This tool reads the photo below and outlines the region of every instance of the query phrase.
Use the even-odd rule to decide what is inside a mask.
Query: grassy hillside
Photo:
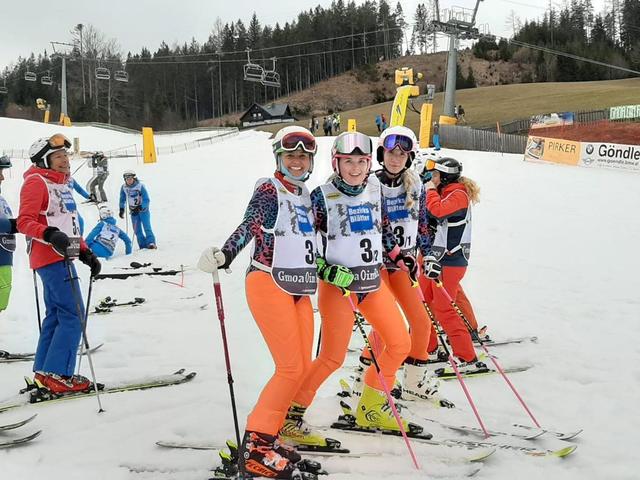
[[[566,111],[595,110],[617,105],[636,104],[640,102],[640,78],[593,82],[549,83],[537,83],[490,86],[457,91],[456,103],[464,105],[468,124],[472,126],[488,126],[499,122],[503,123],[541,113]],[[383,113],[389,118],[392,102],[385,102],[369,106],[341,112],[342,121],[345,129],[348,118],[356,118],[359,130],[372,136],[377,133],[374,121],[376,114]],[[412,112],[408,112],[406,125],[417,131],[419,125],[419,116]],[[434,101],[436,118],[441,114],[444,94],[437,93]],[[261,130],[272,132],[277,131],[282,125],[272,125],[257,128]],[[308,126],[308,118],[297,123]]]

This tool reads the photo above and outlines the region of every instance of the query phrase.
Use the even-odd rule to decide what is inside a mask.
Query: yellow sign
[[[152,127],[143,127],[142,131],[143,137],[143,159],[144,163],[155,163],[157,160],[153,131]]]
[[[426,103],[422,105],[420,115],[420,121],[419,142],[420,148],[428,148],[431,142],[432,124],[433,104]]]
[[[581,142],[551,138],[532,136],[528,136],[527,146],[525,150],[525,159],[530,160],[540,160],[563,164],[577,166],[580,160],[581,150]]]
[[[352,132],[358,131],[357,130],[357,124],[356,119],[348,119],[348,122],[347,131]]]

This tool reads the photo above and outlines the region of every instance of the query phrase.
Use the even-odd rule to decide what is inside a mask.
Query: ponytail
[[[458,182],[462,184],[465,188],[470,200],[473,205],[479,202],[480,187],[475,181],[469,178],[464,176],[459,177]]]

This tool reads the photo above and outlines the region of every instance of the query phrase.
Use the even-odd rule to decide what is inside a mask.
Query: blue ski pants
[[[151,244],[155,245],[156,241],[151,225],[151,216],[149,210],[135,214],[131,214],[131,218],[134,231],[139,248],[142,249],[146,248]]]
[[[95,241],[96,242],[91,242],[88,246],[93,252],[97,257],[110,259],[114,252],[110,250],[99,242]]]
[[[84,307],[79,283],[74,265],[70,266],[73,279],[69,279],[68,269],[65,261],[59,261],[36,270],[42,281],[46,312],[42,324],[42,328],[36,352],[33,370],[52,373],[67,376],[73,375],[75,367],[79,343],[82,332],[81,320],[78,315],[78,309],[84,313]],[[73,290],[70,282],[74,282]]]

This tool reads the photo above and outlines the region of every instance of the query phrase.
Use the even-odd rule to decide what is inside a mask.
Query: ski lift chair
[[[95,70],[95,78],[99,80],[108,80],[112,77],[111,76],[109,69],[104,67],[96,67]]]
[[[272,57],[271,59],[273,63],[272,70],[268,70],[264,72],[264,77],[261,83],[266,86],[274,87],[279,89],[281,85],[280,82],[280,77],[276,70],[276,57]]]
[[[127,83],[129,81],[129,77],[127,72],[123,70],[119,70],[114,72],[114,79],[115,81]]]
[[[43,75],[41,78],[41,84],[44,85],[51,86],[53,82],[52,83],[52,79],[50,75],[50,71],[47,71],[46,75]]]
[[[265,75],[265,71],[262,66],[257,64],[251,63],[250,54],[250,49],[247,48],[247,64],[243,65],[244,79],[246,81],[258,82],[263,83]]]
[[[24,75],[24,80],[27,81],[34,82],[37,80],[37,76],[36,73],[30,71],[26,71]]]

